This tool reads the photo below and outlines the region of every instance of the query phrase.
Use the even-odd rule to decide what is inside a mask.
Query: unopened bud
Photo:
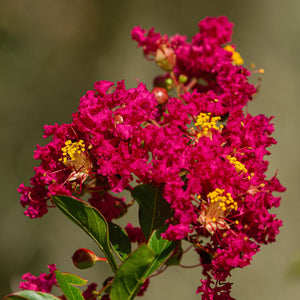
[[[120,115],[115,115],[114,118],[113,117],[115,123],[118,124],[122,124],[123,122],[124,121],[122,116]]]
[[[100,258],[96,256],[94,252],[88,249],[81,248],[76,251],[75,252],[72,257],[73,264],[78,268],[81,269],[86,269],[92,267],[96,262],[97,261],[107,261],[107,259],[105,258]]]
[[[166,71],[172,71],[176,63],[176,55],[173,49],[163,45],[161,48],[157,49],[155,59],[159,67]]]
[[[169,97],[166,89],[164,88],[159,87],[156,87],[151,91],[152,95],[153,93],[156,99],[157,99],[157,103],[160,105],[161,105],[165,104],[168,100]]]
[[[167,78],[165,81],[165,83],[168,89],[168,87],[169,87],[173,84],[173,80],[171,78]]]
[[[188,81],[188,77],[186,75],[182,74],[178,76],[180,77],[178,78],[180,83],[186,83]]]

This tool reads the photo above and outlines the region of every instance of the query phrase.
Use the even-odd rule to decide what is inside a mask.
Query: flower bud
[[[188,77],[186,75],[182,74],[178,76],[180,77],[178,79],[180,83],[186,83],[188,81]]]
[[[115,115],[113,118],[115,123],[118,124],[122,124],[123,122],[124,121],[122,116],[120,115]]]
[[[88,249],[81,248],[76,251],[75,252],[72,257],[73,264],[78,268],[81,269],[86,269],[92,267],[95,263],[97,261],[107,261],[107,259],[105,258],[100,258],[96,256],[94,252]]]
[[[155,98],[156,98],[159,105],[161,105],[165,104],[168,100],[169,97],[166,89],[161,87],[156,87],[152,89],[151,93],[154,94]]]
[[[155,60],[159,67],[166,71],[172,71],[176,63],[176,57],[175,53],[173,49],[168,47],[165,45],[164,44],[161,48],[157,49],[156,53]]]
[[[173,84],[173,80],[171,78],[167,78],[165,81],[166,87],[167,89],[171,89]]]

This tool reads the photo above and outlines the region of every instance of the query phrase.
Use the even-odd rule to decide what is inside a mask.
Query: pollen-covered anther
[[[86,147],[84,141],[80,140],[76,142],[72,142],[71,140],[67,140],[64,147],[61,148],[62,156],[59,160],[66,166],[72,170],[72,172],[70,176],[69,181],[80,179],[83,181],[88,177],[89,172],[92,168],[92,164],[86,152]],[[87,148],[90,149],[90,147]]]
[[[245,62],[244,61],[241,56],[239,52],[235,51],[235,48],[231,45],[226,45],[223,49],[232,53],[231,59],[232,57],[233,63],[233,64],[237,65],[241,65]]]
[[[217,188],[212,192],[207,195],[207,202],[202,203],[202,208],[198,220],[205,228],[210,234],[214,234],[217,229],[221,229],[220,230],[229,228],[229,225],[225,219],[229,214],[232,210],[236,211],[238,207],[237,203],[232,197],[230,193],[225,194],[225,190]]]
[[[247,173],[248,171],[245,166],[246,165],[244,165],[235,158],[237,157],[233,157],[229,155],[227,155],[226,158],[230,163],[234,165],[235,168],[238,173]]]
[[[223,125],[219,125],[219,127],[217,126],[217,122],[222,118],[219,116],[212,117],[211,114],[212,113],[201,113],[197,116],[195,125],[199,130],[199,131],[197,135],[197,138],[201,138],[199,137],[204,136],[212,138],[212,129],[214,129],[218,131],[221,131],[223,127]]]
[[[63,156],[64,157],[58,160],[62,161],[64,164],[69,160],[75,161],[76,159],[77,154],[81,154],[81,153],[85,152],[85,145],[83,140],[79,140],[78,142],[72,142],[71,140],[67,140],[65,143],[65,146],[61,148],[61,149]]]

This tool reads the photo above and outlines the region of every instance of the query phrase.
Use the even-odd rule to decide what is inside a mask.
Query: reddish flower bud
[[[114,118],[113,117],[115,123],[118,124],[122,124],[123,122],[124,121],[122,116],[120,115],[115,115]]]
[[[165,104],[168,100],[169,97],[166,89],[161,87],[156,87],[154,88],[153,88],[151,92],[156,98],[159,105],[161,105]]]
[[[166,71],[171,71],[174,67],[176,63],[176,55],[173,49],[168,47],[165,45],[164,44],[161,48],[157,49],[156,53],[155,60],[159,67]]]
[[[95,263],[97,261],[107,261],[107,259],[105,258],[100,258],[96,256],[94,252],[88,249],[81,248],[76,251],[75,252],[72,257],[73,264],[78,268],[80,269],[84,269],[92,267]]]

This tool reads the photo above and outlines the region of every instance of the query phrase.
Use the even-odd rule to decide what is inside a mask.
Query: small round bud
[[[166,71],[171,71],[174,67],[176,63],[176,55],[173,49],[168,47],[165,45],[164,44],[161,48],[157,49],[155,59],[159,67]]]
[[[172,85],[173,84],[173,80],[171,78],[167,78],[165,81],[165,83],[167,86],[167,87]]]
[[[118,124],[122,124],[123,122],[124,121],[122,116],[120,115],[115,115],[113,118],[115,123]]]
[[[98,259],[94,252],[88,249],[81,248],[76,251],[75,252],[72,257],[73,264],[78,268],[80,269],[84,269],[92,267]]]
[[[178,78],[180,83],[186,83],[188,81],[188,77],[186,75],[182,74],[178,76],[180,77]]]
[[[169,97],[166,89],[164,88],[159,87],[155,87],[151,92],[153,95],[154,93],[155,98],[156,98],[159,105],[161,105],[165,104],[168,100]]]

